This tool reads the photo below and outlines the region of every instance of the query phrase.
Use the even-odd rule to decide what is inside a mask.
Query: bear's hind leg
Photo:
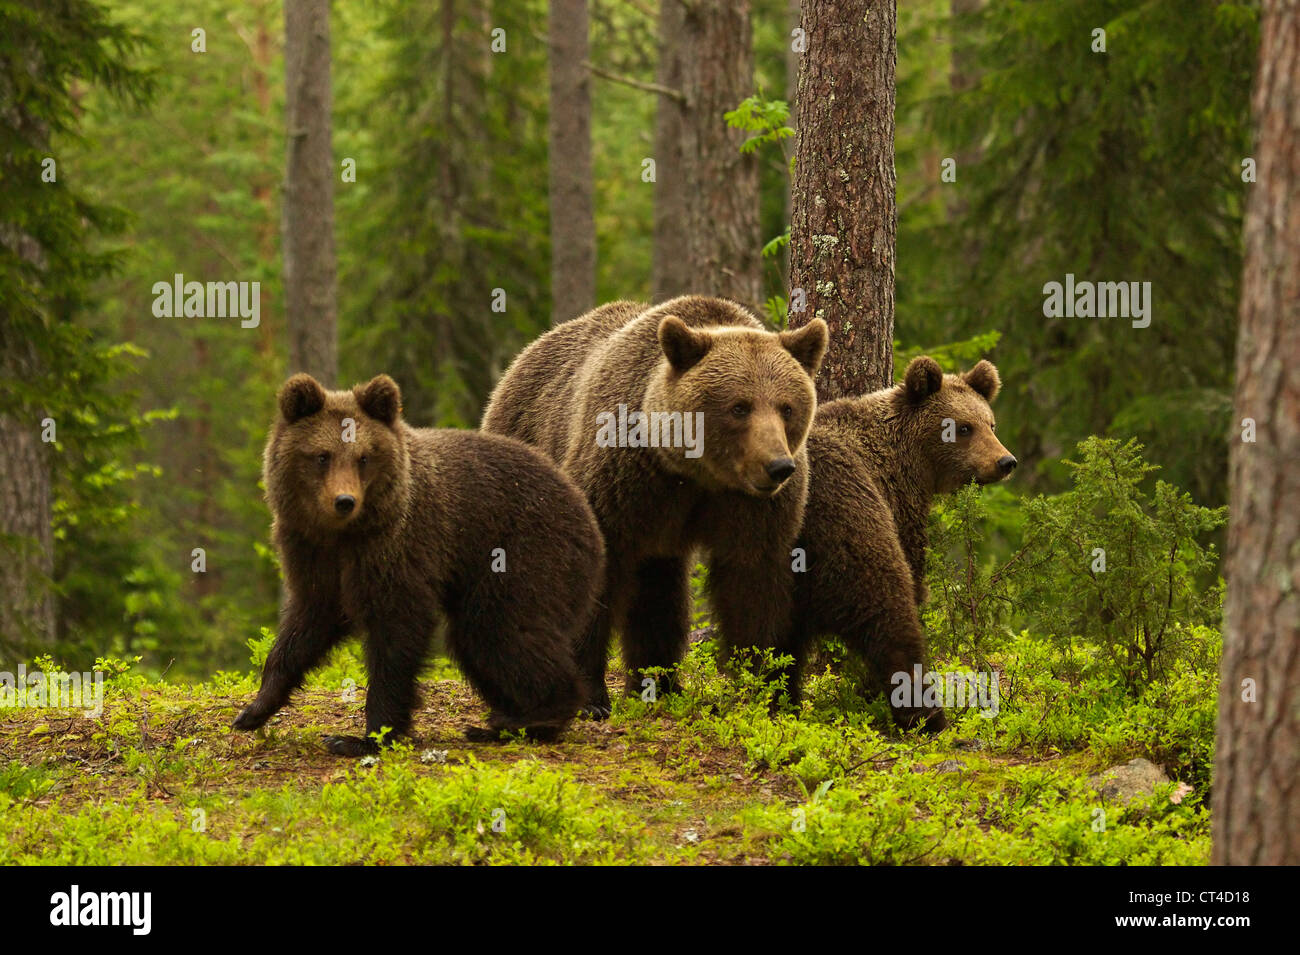
[[[548,627],[538,624],[523,629],[507,620],[476,614],[467,614],[449,626],[449,649],[472,686],[490,707],[489,726],[467,728],[465,736],[472,741],[498,741],[504,732],[526,731],[529,738],[549,741],[557,738],[577,713],[584,698],[583,683],[572,655],[571,637],[558,626]]]

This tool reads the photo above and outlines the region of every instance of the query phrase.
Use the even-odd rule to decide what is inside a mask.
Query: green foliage
[[[784,100],[769,100],[757,94],[744,99],[735,110],[724,113],[724,119],[730,127],[752,134],[738,147],[743,154],[754,153],[765,145],[776,144],[786,153],[783,141],[794,138],[796,132],[789,124],[789,106]],[[790,160],[790,171],[793,172],[793,156]]]
[[[1027,503],[1026,542],[1034,572],[1021,574],[1021,600],[1036,609],[1041,629],[1063,640],[1080,639],[1099,648],[1124,687],[1132,693],[1164,675],[1187,643],[1194,643],[1191,627],[1217,624],[1222,614],[1222,586],[1212,584],[1216,562],[1213,545],[1204,548],[1198,541],[1225,522],[1227,508],[1211,509],[1193,504],[1190,495],[1158,480],[1150,493],[1143,491],[1143,479],[1156,468],[1144,462],[1137,441],[1089,438],[1079,444],[1080,462],[1068,462],[1074,473],[1074,489],[1052,498],[1040,498]]]
[[[759,153],[765,147],[775,147],[784,158],[783,188],[789,190],[788,177],[793,174],[795,157],[785,143],[795,137],[795,130],[789,124],[789,107],[785,101],[768,99],[759,93],[742,100],[736,109],[725,113],[724,118],[728,126],[751,134],[738,147],[743,154]],[[781,267],[783,263],[778,261],[769,269],[768,282],[772,292],[764,302],[764,310],[770,325],[776,329],[785,329],[788,318],[788,303],[782,294],[785,288]],[[783,231],[763,245],[760,253],[765,260],[783,259],[788,250],[791,234],[790,227],[787,223]]]
[[[152,469],[129,461],[154,416],[136,410],[134,396],[119,385],[143,351],[112,343],[75,322],[98,304],[93,284],[121,266],[120,254],[101,242],[125,228],[123,209],[92,194],[69,160],[80,138],[85,85],[129,109],[145,103],[154,91],[154,75],[137,62],[147,43],[143,34],[116,21],[98,2],[71,0],[58,5],[0,2],[0,115],[0,225],[7,239],[0,241],[0,300],[6,305],[0,340],[0,415],[36,435],[49,419],[57,437],[42,463],[49,473],[29,480],[50,485],[56,562],[51,583],[57,600],[58,639],[70,647],[122,646],[176,618],[148,603],[147,594],[157,594],[158,571],[141,539],[129,533],[141,513],[132,496],[135,482]],[[23,560],[29,542],[0,539],[0,560]],[[22,634],[0,634],[0,650],[22,653]]]
[[[546,144],[547,84],[545,45],[531,38],[545,33],[546,7],[540,0],[488,3],[481,14],[506,35],[507,53],[493,54],[491,33],[477,11],[461,5],[449,25],[440,7],[388,2],[379,4],[379,49],[362,94],[350,98],[343,111],[368,129],[372,144],[364,197],[352,197],[359,222],[353,250],[345,248],[340,263],[341,354],[345,373],[358,380],[386,370],[402,384],[405,412],[413,421],[473,427],[498,373],[521,346],[549,325],[550,306]],[[498,288],[504,292],[504,312],[493,308]]]
[[[894,377],[901,380],[908,364],[914,358],[926,355],[936,360],[942,368],[951,373],[969,368],[994,350],[1002,337],[1002,332],[994,330],[979,334],[964,340],[929,347],[917,346],[903,347],[899,341],[894,341]]]
[[[927,581],[931,597],[922,614],[932,635],[931,646],[939,656],[962,656],[983,667],[989,652],[1001,644],[1008,631],[1007,624],[1015,615],[1019,595],[1015,585],[1018,579],[1011,573],[1027,556],[1023,548],[1001,564],[986,543],[992,525],[1013,534],[1020,517],[1016,499],[1002,487],[982,488],[972,483],[934,506],[931,514]],[[993,519],[995,510],[1002,520]]]
[[[906,342],[941,340],[997,327],[1011,346],[996,357],[1009,388],[998,404],[1006,442],[1026,463],[1017,481],[1050,490],[1068,477],[1049,464],[1056,448],[1070,447],[1087,435],[1135,435],[1168,465],[1170,480],[1212,505],[1226,502],[1226,406],[1231,383],[1237,303],[1241,270],[1242,159],[1250,154],[1250,87],[1258,44],[1258,4],[1249,0],[1081,0],[1069,3],[1027,3],[991,0],[955,22],[948,3],[924,3],[900,12],[898,120],[899,181],[898,328]],[[1134,329],[1124,319],[1044,318],[1042,286],[1068,274],[1090,281],[1151,281],[1154,303],[1150,328]],[[956,159],[956,182],[939,180],[939,158]],[[1107,52],[1092,52],[1094,28],[1106,30]]]
[[[1148,491],[1146,477],[1157,468],[1144,462],[1138,442],[1090,437],[1079,444],[1080,462],[1067,462],[1075,479],[1073,489],[1054,496],[1039,496],[1025,503],[1017,548],[1001,562],[981,547],[986,523],[1014,534],[1017,520],[1005,510],[1005,491],[968,487],[934,508],[928,579],[932,599],[924,614],[940,653],[968,654],[981,661],[1016,626],[1027,626],[1070,647],[1077,642],[1097,652],[1108,677],[1136,697],[1151,683],[1166,679],[1177,660],[1214,668],[1198,628],[1217,626],[1222,610],[1222,584],[1215,581],[1215,550],[1201,542],[1224,522],[1227,510],[1198,507],[1189,495],[1160,480]]]

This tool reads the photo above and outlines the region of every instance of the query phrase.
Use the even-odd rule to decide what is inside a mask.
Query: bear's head
[[[966,373],[945,375],[933,358],[922,356],[912,360],[906,370],[896,408],[906,419],[906,426],[916,449],[928,463],[936,493],[949,493],[974,480],[982,484],[995,483],[1008,477],[1017,465],[1016,459],[995,436],[996,421],[990,405],[1001,387],[999,372],[991,362],[982,359]]]
[[[309,374],[295,374],[281,388],[278,397],[279,414],[265,452],[264,477],[268,499],[278,523],[307,537],[320,540],[342,532],[372,531],[392,524],[405,514],[410,463],[400,416],[401,398],[397,384],[385,374],[347,391],[328,391]]]
[[[813,380],[827,347],[827,325],[818,318],[799,330],[773,333],[751,327],[713,326],[694,328],[670,314],[659,321],[658,336],[664,358],[647,391],[645,409],[651,413],[690,415],[697,447],[660,447],[659,454],[671,470],[688,475],[706,487],[734,490],[765,498],[778,492],[795,472],[816,405]]]

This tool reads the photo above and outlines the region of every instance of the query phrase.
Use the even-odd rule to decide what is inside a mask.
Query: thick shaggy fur
[[[277,640],[268,657],[258,697],[236,718],[236,729],[255,730],[286,703],[307,672],[353,629],[364,630],[369,685],[366,702],[367,735],[388,726],[398,735],[407,733],[416,699],[416,678],[440,618],[446,619],[448,649],[473,687],[492,708],[488,728],[466,731],[471,739],[499,738],[502,730],[527,729],[531,737],[554,738],[575,714],[583,698],[574,648],[592,616],[603,570],[603,545],[592,513],[579,491],[547,458],[518,441],[474,432],[410,428],[401,418],[398,386],[385,375],[348,391],[327,392],[309,375],[294,375],[280,391],[280,412],[266,447],[263,474],[288,595]],[[327,745],[339,755],[358,755],[376,749],[368,738],[330,737]],[[355,422],[355,442],[343,440],[346,419]]]
[[[605,603],[581,649],[589,715],[602,716],[610,710],[604,675],[612,626],[621,632],[629,692],[640,690],[643,668],[676,666],[685,652],[689,628],[689,568],[696,548],[708,552],[713,605],[722,637],[730,647],[781,647],[788,635],[793,586],[791,551],[803,515],[808,471],[804,442],[816,403],[812,380],[826,347],[826,325],[818,319],[798,332],[772,333],[738,303],[686,295],[653,307],[628,301],[609,304],[554,329],[524,351],[503,376],[486,411],[482,428],[535,444],[560,463],[589,499],[605,538],[607,557]],[[703,455],[688,458],[683,447],[601,447],[597,440],[601,414],[616,414],[621,404],[630,411],[703,413]]]
[[[1001,385],[995,366],[983,360],[963,375],[944,375],[934,360],[923,356],[910,363],[903,384],[860,397],[820,405],[808,441],[812,475],[808,504],[799,543],[806,551],[807,572],[799,575],[794,647],[797,664],[790,675],[790,689],[797,691],[800,667],[815,637],[833,633],[868,661],[886,695],[891,674],[912,673],[914,664],[927,665],[928,652],[917,609],[925,600],[925,555],[929,509],[934,495],[952,492],[972,480],[988,484],[1008,477],[1016,461],[994,435],[995,419],[989,404]],[[900,725],[910,726],[923,719],[930,730],[944,726],[944,712],[902,708],[893,712]],[[952,419],[953,442],[943,441],[945,419]]]

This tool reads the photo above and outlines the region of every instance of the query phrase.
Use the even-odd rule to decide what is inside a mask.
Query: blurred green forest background
[[[246,640],[275,621],[279,587],[259,480],[263,444],[287,361],[280,220],[286,143],[282,6],[270,0],[88,3],[65,4],[82,21],[56,34],[41,55],[66,57],[72,99],[48,96],[57,189],[32,177],[42,157],[5,142],[0,223],[25,225],[64,269],[61,287],[36,292],[11,261],[0,278],[6,348],[29,342],[39,374],[4,369],[0,413],[26,422],[57,421],[52,457],[57,654],[67,660],[143,654],[146,670],[197,675],[246,664]],[[1022,462],[1014,483],[990,496],[988,547],[1010,551],[997,532],[1002,496],[1066,491],[1075,444],[1090,435],[1139,439],[1161,476],[1209,508],[1224,505],[1245,189],[1241,166],[1250,149],[1249,93],[1258,43],[1257,4],[1195,0],[1065,0],[1049,3],[901,0],[898,16],[897,121],[898,224],[896,354],[900,361],[922,349],[965,364],[981,353],[996,361],[1007,384],[998,402],[999,435]],[[548,152],[547,5],[545,0],[356,0],[332,5],[333,152],[356,161],[356,181],[335,183],[340,384],[388,372],[400,382],[412,423],[473,427],[493,383],[515,352],[551,324]],[[597,75],[592,81],[592,141],[598,301],[650,297],[655,187],[642,179],[642,160],[652,154],[656,95]],[[657,7],[651,0],[590,0],[590,57],[596,68],[648,84],[656,81]],[[1131,331],[1126,320],[1044,318],[1042,286],[1071,272],[1079,279],[1151,281],[1155,305],[1150,328]],[[155,318],[152,286],[175,275],[262,282],[260,326],[244,329],[237,319]],[[754,93],[764,105],[788,99],[797,2],[753,0]],[[788,227],[789,155],[768,144],[760,149],[761,231],[765,242]],[[787,295],[780,254],[764,258],[765,298]],[[1,41],[11,93],[27,76],[9,37]],[[1104,24],[1111,55],[1097,56],[1079,37]],[[0,0],[2,18],[34,22],[27,4]],[[21,634],[0,634],[0,658],[26,650]],[[206,53],[191,52],[193,28],[206,29]],[[943,160],[958,157],[956,182],[942,180]],[[492,52],[492,29],[505,29],[506,52]],[[194,548],[204,548],[206,572],[193,572]],[[494,289],[506,290],[506,310],[493,311]],[[84,251],[78,236],[89,224],[95,237]]]

